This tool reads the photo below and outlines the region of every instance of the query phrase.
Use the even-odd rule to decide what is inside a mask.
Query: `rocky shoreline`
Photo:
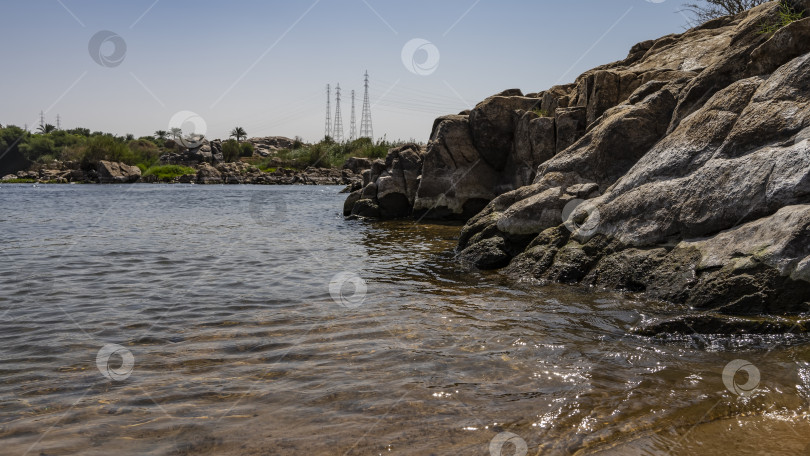
[[[194,171],[166,179],[153,175],[143,175],[140,168],[119,162],[101,160],[91,164],[76,162],[55,161],[34,169],[20,171],[0,177],[0,183],[21,180],[39,183],[89,183],[112,184],[137,183],[234,184],[269,185],[341,185],[357,188],[362,181],[362,172],[371,167],[371,161],[363,158],[350,158],[341,169],[311,166],[301,169],[284,167],[284,162],[273,156],[279,151],[293,146],[293,140],[282,137],[250,138],[255,157],[269,157],[275,167],[268,173],[251,164],[241,161],[228,162],[223,159],[222,144],[219,140],[205,141],[199,146],[192,149],[183,148],[171,141],[170,151],[160,157],[160,164],[181,166]]]
[[[767,34],[764,27],[779,21],[779,2],[769,2],[738,15],[716,19],[684,33],[636,44],[626,59],[587,71],[570,84],[527,95],[512,89],[486,99],[469,112],[437,118],[426,150],[410,144],[391,151],[385,162],[377,161],[363,176],[363,185],[348,197],[343,214],[349,217],[380,218],[454,219],[466,221],[458,243],[458,259],[480,269],[501,269],[511,276],[643,292],[649,297],[689,306],[694,312],[682,317],[653,322],[640,329],[643,334],[710,332],[804,332],[804,318],[810,311],[810,31],[810,0],[789,2],[796,12],[805,11],[805,17]]]
[[[41,183],[65,184],[69,183],[98,184],[161,183],[210,184],[293,185],[358,185],[362,179],[361,175],[347,169],[316,168],[312,167],[301,170],[278,168],[273,172],[263,172],[256,167],[243,162],[221,163],[214,165],[205,162],[194,166],[195,172],[174,177],[169,180],[161,180],[155,176],[143,176],[139,168],[121,163],[101,160],[91,169],[82,169],[78,164],[72,163],[58,162],[35,171],[21,171],[0,178],[0,183],[22,180]]]

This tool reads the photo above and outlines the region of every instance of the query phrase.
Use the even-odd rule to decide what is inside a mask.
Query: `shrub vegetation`
[[[309,145],[298,142],[294,144],[292,149],[280,150],[276,156],[258,160],[256,164],[262,170],[274,168],[278,166],[296,169],[304,169],[308,167],[341,168],[348,158],[359,157],[372,159],[385,158],[389,149],[401,145],[402,141],[391,142],[383,138],[374,143],[370,138],[359,138],[350,142],[338,143],[328,137],[318,143]]]
[[[761,34],[772,34],[783,27],[801,19],[804,17],[804,11],[798,12],[793,9],[787,2],[784,1],[780,3],[779,14],[777,20],[771,23],[766,23],[762,25]]]
[[[175,143],[171,138],[172,132],[157,130],[154,137],[146,136],[135,139],[134,135],[119,136],[83,128],[60,130],[43,128],[41,132],[30,132],[13,125],[0,126],[0,156],[15,152],[36,165],[45,165],[57,160],[79,163],[83,169],[92,169],[99,160],[115,161],[139,167],[145,175],[149,172],[162,180],[193,172],[190,168],[159,166],[159,157],[166,152],[177,150]],[[273,156],[264,158],[253,157],[255,147],[249,142],[243,140],[242,130],[236,139],[230,139],[222,142],[223,157],[226,162],[245,161],[263,170],[275,170],[279,167],[302,169],[309,167],[340,168],[350,156],[374,159],[385,158],[389,149],[401,145],[404,141],[389,141],[384,137],[374,142],[369,137],[338,143],[327,137],[316,144],[307,144],[297,136],[291,148],[282,150]]]
[[[157,166],[152,166],[142,173],[144,177],[150,176],[154,176],[161,181],[170,181],[175,178],[183,175],[192,174],[196,174],[197,171],[193,168],[179,165],[159,165]]]

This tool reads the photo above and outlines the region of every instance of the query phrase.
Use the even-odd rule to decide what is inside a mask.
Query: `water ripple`
[[[732,441],[786,441],[782,455],[810,442],[805,413],[810,400],[806,344],[709,340],[702,347],[690,341],[664,343],[632,335],[631,329],[645,315],[679,310],[622,293],[605,293],[565,286],[515,283],[500,275],[461,268],[453,260],[459,226],[396,221],[372,224],[341,219],[342,197],[335,187],[172,186],[1,186],[0,231],[4,232],[0,273],[0,438],[9,454],[178,454],[486,454],[490,440],[500,431],[514,432],[542,454],[619,453],[723,454]],[[729,361],[747,358],[763,374],[755,395],[742,399],[724,388],[721,373]],[[343,271],[362,276],[367,288],[360,307],[348,308],[333,299],[329,281]],[[265,193],[263,200],[283,199],[289,210],[282,219],[259,222],[249,213],[255,192]],[[131,353],[134,364],[123,380],[111,380],[97,366],[100,349],[110,343],[115,348],[104,366],[107,374],[126,370],[123,354]]]

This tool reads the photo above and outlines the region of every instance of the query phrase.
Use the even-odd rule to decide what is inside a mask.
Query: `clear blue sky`
[[[289,1],[259,0],[212,1],[200,0],[0,0],[3,74],[0,86],[0,124],[36,125],[40,110],[47,110],[46,121],[55,124],[59,113],[63,128],[82,127],[122,134],[149,135],[157,129],[166,129],[174,113],[192,110],[206,121],[208,138],[224,137],[236,124],[244,127],[250,136],[299,135],[312,142],[324,133],[326,85],[340,83],[343,90],[342,116],[348,137],[351,89],[357,91],[357,120],[359,129],[364,70],[370,73],[372,111],[375,137],[427,140],[434,117],[463,110],[492,94],[511,87],[533,92],[573,80],[579,74],[595,66],[624,58],[633,43],[683,31],[688,23],[679,0],[409,0],[311,0]],[[124,59],[118,66],[105,67],[94,62],[87,47],[93,36],[102,29],[114,32],[127,44]],[[428,40],[438,51],[438,66],[428,62],[430,46],[421,48],[407,63],[416,62],[409,70],[403,62],[402,49],[412,39]],[[101,55],[109,55],[116,47],[111,41],[101,46]]]

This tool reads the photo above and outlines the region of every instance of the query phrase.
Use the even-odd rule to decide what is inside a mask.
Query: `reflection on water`
[[[335,187],[166,186],[42,186],[2,185],[0,189],[0,226],[3,260],[0,264],[0,433],[4,454],[488,454],[492,440],[508,431],[527,444],[528,454],[746,454],[752,447],[771,454],[800,454],[810,443],[810,423],[807,418],[810,371],[807,346],[772,340],[751,344],[664,342],[633,336],[629,330],[643,318],[678,310],[631,295],[513,281],[497,274],[464,270],[452,260],[459,227],[395,222],[375,224],[342,220],[342,197]],[[368,291],[355,309],[340,305],[330,296],[330,280],[343,271],[363,277]],[[737,395],[724,384],[723,369],[736,358],[749,361],[761,375],[751,394]],[[746,373],[731,374],[731,386],[747,384]],[[504,456],[514,449],[514,439],[502,447]]]

